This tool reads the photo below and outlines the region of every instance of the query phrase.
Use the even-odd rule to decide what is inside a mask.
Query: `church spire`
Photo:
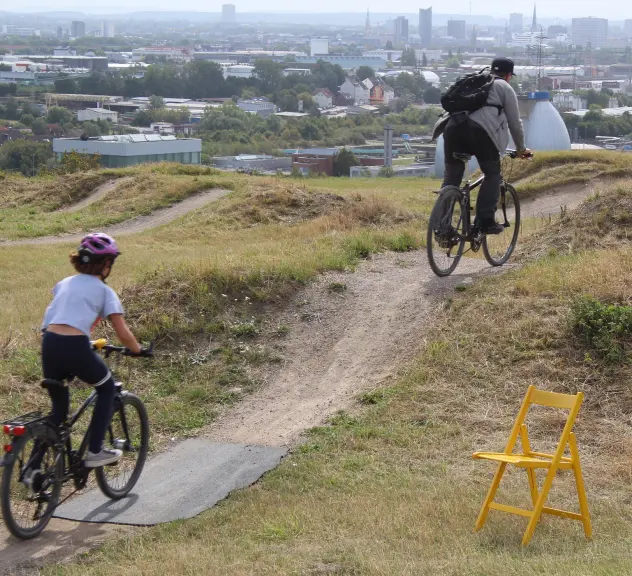
[[[531,32],[534,33],[538,31],[537,21],[536,12],[536,6],[534,2],[533,16],[531,28]]]

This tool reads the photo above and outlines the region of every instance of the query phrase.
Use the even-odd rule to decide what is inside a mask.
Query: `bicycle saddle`
[[[455,159],[465,163],[469,162],[473,155],[465,153],[459,153],[457,152],[452,154]]]
[[[41,387],[48,390],[48,389],[61,388],[65,387],[64,383],[56,380],[50,379],[43,379],[40,384]]]

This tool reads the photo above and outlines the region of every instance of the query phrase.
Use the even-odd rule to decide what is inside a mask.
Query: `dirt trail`
[[[596,192],[597,188],[607,183],[614,183],[615,181],[596,180],[585,184],[577,183],[554,187],[546,192],[530,198],[521,199],[521,209],[523,217],[543,217],[551,215],[559,214],[562,208],[569,210],[576,208],[585,200]]]
[[[133,180],[131,176],[122,178],[110,180],[98,187],[88,196],[74,205],[60,209],[59,212],[72,213],[79,211],[92,204],[100,200],[119,186]]]
[[[425,250],[403,254],[391,253],[381,254],[359,267],[357,272],[325,274],[300,294],[299,299],[308,302],[304,305],[298,302],[281,322],[291,328],[282,353],[285,363],[276,377],[259,391],[244,399],[238,406],[222,415],[211,427],[210,437],[219,441],[284,446],[293,444],[305,429],[322,423],[325,418],[340,409],[348,407],[358,393],[376,388],[393,378],[399,369],[415,356],[442,305],[442,296],[453,291],[455,285],[465,277],[489,267],[484,260],[463,258],[455,275],[447,279],[437,279],[427,264]],[[328,286],[334,282],[347,287],[342,294],[332,293]]]
[[[116,236],[138,233],[166,224],[190,212],[200,208],[209,203],[217,200],[229,193],[229,190],[213,189],[201,192],[167,208],[159,209],[146,216],[141,216],[110,226],[105,227],[100,231]],[[12,246],[50,244],[76,242],[82,238],[85,234],[68,234],[59,236],[47,236],[28,239],[0,242],[0,246]]]
[[[305,429],[318,425],[339,409],[351,406],[359,393],[384,385],[395,377],[400,369],[416,355],[440,310],[445,296],[452,293],[456,284],[469,276],[503,271],[508,268],[491,269],[483,259],[463,258],[454,275],[445,279],[436,278],[431,271],[423,251],[380,254],[359,265],[356,272],[325,274],[302,291],[280,321],[290,327],[281,352],[286,361],[262,388],[220,415],[204,434],[214,440],[275,446],[293,446]],[[121,526],[87,525],[55,519],[39,539],[24,544],[8,536],[4,527],[0,525],[0,575],[37,573],[33,567],[56,561],[66,560],[99,543],[112,534],[121,535]],[[593,191],[575,187],[575,191],[560,188],[559,192],[523,203],[523,217],[560,212],[560,206],[576,206]],[[222,196],[226,191],[217,190],[193,198],[196,207]],[[168,217],[154,225],[162,224],[194,208],[182,202],[178,215]],[[143,229],[147,219],[140,224],[126,223],[128,232]],[[334,282],[347,287],[342,293],[332,292],[329,287]],[[19,570],[28,565],[32,571]]]

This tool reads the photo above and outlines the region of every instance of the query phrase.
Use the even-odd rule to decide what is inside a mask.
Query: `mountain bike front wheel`
[[[120,450],[124,453],[118,463],[96,469],[95,474],[98,486],[105,495],[113,499],[120,499],[127,495],[135,485],[139,478],[144,466],[147,457],[149,445],[149,423],[146,409],[140,398],[130,393],[122,393],[116,400],[114,413],[104,443],[106,447]]]
[[[457,187],[446,187],[440,193],[440,197],[435,204],[430,216],[428,226],[426,244],[428,260],[433,272],[440,277],[449,276],[456,268],[464,251],[465,241],[465,215],[462,202],[463,194]]]
[[[11,451],[7,453],[6,463],[3,468],[0,492],[0,503],[4,521],[10,533],[19,539],[26,540],[38,536],[50,521],[58,501],[63,482],[64,468],[64,457],[57,434],[51,426],[44,424],[27,428],[23,436],[14,439],[11,445]],[[28,484],[25,473],[33,469],[39,469]]]
[[[520,204],[517,192],[513,186],[505,183],[502,187],[500,196],[495,216],[497,222],[505,225],[504,231],[498,235],[485,235],[482,246],[484,255],[489,264],[493,266],[500,266],[506,263],[516,247],[518,236],[520,229]]]

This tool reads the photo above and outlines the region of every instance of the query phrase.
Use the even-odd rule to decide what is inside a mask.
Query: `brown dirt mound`
[[[238,205],[227,206],[218,213],[225,217],[228,217],[248,226],[276,223],[293,224],[325,216],[333,221],[337,228],[348,228],[351,224],[376,225],[386,225],[406,221],[412,218],[411,214],[388,201],[375,196],[358,195],[348,198],[332,193],[312,192],[298,185],[280,186],[260,186],[243,202]]]
[[[612,184],[602,192],[597,192],[573,211],[563,211],[558,219],[554,221],[541,232],[530,237],[523,245],[519,252],[530,259],[542,257],[548,253],[569,254],[580,252],[587,249],[620,247],[632,241],[632,181],[621,181]]]

